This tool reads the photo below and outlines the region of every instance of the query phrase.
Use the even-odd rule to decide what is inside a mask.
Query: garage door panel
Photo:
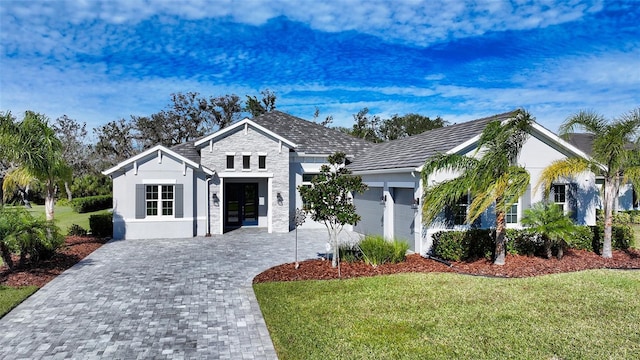
[[[383,193],[383,189],[380,187],[371,187],[362,194],[355,194],[354,199],[354,204],[356,207],[356,211],[361,218],[360,222],[354,227],[354,230],[363,234],[370,234],[383,235],[384,217],[384,206],[379,203]]]
[[[406,241],[409,245],[411,250],[415,251],[415,243],[414,239],[415,229],[415,209],[413,209],[414,193],[414,188],[393,188],[394,200],[394,239]]]

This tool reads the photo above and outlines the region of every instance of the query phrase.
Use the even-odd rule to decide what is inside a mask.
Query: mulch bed
[[[16,287],[23,286],[36,286],[41,287],[66,270],[87,256],[96,249],[103,245],[108,240],[91,237],[70,236],[66,238],[65,243],[56,253],[51,259],[34,264],[27,262],[24,267],[16,267],[13,272],[9,272],[8,266],[0,266],[0,285]],[[14,262],[17,266],[18,257],[14,257]]]
[[[351,263],[341,262],[341,278],[348,278],[412,272],[445,272],[506,278],[535,276],[548,274],[604,268],[619,269],[640,269],[640,250],[614,251],[612,259],[605,259],[592,252],[577,250],[567,250],[562,260],[512,255],[508,255],[504,266],[495,266],[489,260],[483,259],[471,262],[453,262],[451,267],[431,259],[426,259],[417,254],[409,255],[405,262],[397,264],[385,264],[375,267],[367,265],[362,262]],[[6,266],[0,267],[0,285],[17,287],[34,285],[41,287],[104,244],[108,240],[89,237],[74,237],[66,237],[65,245],[49,260],[34,264],[27,263],[24,267],[14,269],[10,274]],[[299,269],[294,269],[294,263],[283,264],[269,269],[254,278],[253,282],[338,279],[337,269],[331,267],[331,262],[324,260],[308,260],[300,262]]]
[[[362,262],[350,263],[345,262],[341,263],[341,278],[348,278],[412,272],[445,272],[494,277],[516,278],[603,268],[616,269],[640,269],[640,251],[636,250],[620,251],[613,251],[613,259],[605,259],[596,253],[579,250],[567,250],[562,260],[514,255],[507,255],[506,264],[502,266],[493,265],[491,261],[484,259],[471,262],[452,262],[450,267],[438,261],[424,258],[417,254],[407,256],[406,262],[397,264],[385,264],[375,267],[367,265]],[[339,278],[337,269],[331,267],[331,261],[321,260],[307,260],[299,263],[299,268],[295,269],[294,263],[290,263],[276,266],[265,271],[254,278],[254,283],[275,281],[318,280]]]

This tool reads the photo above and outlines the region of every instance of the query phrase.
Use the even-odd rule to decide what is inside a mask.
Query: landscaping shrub
[[[113,234],[113,213],[107,213],[105,214],[95,214],[90,216],[89,219],[91,234],[98,237],[111,237]]]
[[[543,242],[539,235],[534,231],[530,229],[507,229],[506,232],[507,240],[507,252],[514,255],[521,255],[532,256],[540,254],[543,247]]]
[[[71,205],[74,211],[81,213],[91,212],[95,211],[108,209],[112,207],[113,201],[111,195],[101,195],[97,196],[93,196],[80,198],[76,198],[71,201]]]
[[[362,254],[362,258],[368,265],[377,266],[387,262],[396,263],[404,261],[409,246],[406,242],[397,240],[391,241],[386,241],[382,235],[368,235],[360,242],[359,247]]]
[[[628,225],[625,224],[619,225],[614,224],[612,228],[612,248],[619,250],[628,250],[634,238],[633,229]],[[593,235],[592,249],[597,253],[601,253],[604,240],[604,225],[600,224],[592,227]]]
[[[471,229],[466,231],[445,231],[439,232],[433,235],[434,240],[433,247],[434,255],[443,259],[453,261],[474,260],[480,258],[491,258],[495,247],[494,239],[494,231],[489,229]]]
[[[69,227],[67,235],[70,236],[86,236],[88,231],[81,226],[76,224],[73,224]]]
[[[339,248],[339,253],[341,261],[345,261],[351,263],[359,261],[362,259],[362,254],[357,244],[341,244]]]
[[[59,229],[51,222],[46,221],[42,218],[35,218],[23,208],[19,207],[0,207],[0,252],[4,261],[12,271],[13,267],[13,263],[11,259],[11,254],[20,254],[20,265],[24,264],[28,256],[32,262],[49,259],[64,242],[64,238],[60,233]]]

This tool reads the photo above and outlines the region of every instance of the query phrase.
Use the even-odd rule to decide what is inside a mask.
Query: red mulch
[[[506,264],[502,266],[493,265],[491,261],[484,259],[471,262],[453,262],[451,267],[431,259],[426,259],[417,254],[407,256],[406,262],[397,264],[384,264],[374,268],[361,262],[353,263],[341,262],[341,278],[347,278],[411,272],[450,272],[464,274],[506,278],[527,277],[557,273],[572,272],[590,269],[610,268],[615,269],[640,269],[640,250],[614,251],[612,259],[605,259],[596,253],[579,250],[567,250],[562,260],[514,255],[507,255]],[[338,270],[331,267],[331,261],[319,260],[308,260],[299,263],[299,268],[295,270],[294,263],[290,263],[276,266],[265,271],[254,278],[254,283],[273,281],[285,281],[327,279],[338,279]]]
[[[65,243],[56,253],[51,259],[34,264],[27,262],[24,267],[17,267],[18,262],[18,257],[14,257],[14,263],[16,267],[13,272],[10,273],[6,265],[0,266],[0,285],[16,287],[21,286],[36,286],[41,287],[66,270],[84,258],[96,249],[103,245],[108,240],[91,237],[70,236],[66,238]]]

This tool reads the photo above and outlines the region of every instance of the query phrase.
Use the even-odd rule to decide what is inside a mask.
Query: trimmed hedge
[[[492,258],[494,247],[494,237],[495,231],[488,229],[471,229],[466,231],[444,231],[434,234],[433,251],[436,256],[446,260],[458,261],[467,260],[473,260],[481,258]]]
[[[442,231],[433,235],[434,240],[433,249],[434,255],[443,259],[453,261],[471,261],[481,258],[492,259],[495,246],[495,231],[488,229],[472,229],[465,231]],[[532,256],[544,254],[544,245],[540,236],[530,229],[506,229],[507,241],[506,245],[508,254]],[[569,247],[582,250],[595,251],[594,230],[586,226],[579,226],[570,238],[565,239]],[[629,227],[613,226],[619,230],[614,230],[614,249],[628,248],[632,233]]]
[[[89,217],[89,221],[91,233],[93,236],[102,237],[113,237],[113,213],[108,213],[106,214],[94,214]]]
[[[619,250],[628,250],[634,238],[634,233],[632,228],[628,225],[616,225],[614,224],[612,228],[612,248]],[[592,250],[597,253],[601,253],[604,240],[604,225],[601,224],[591,227],[592,233]]]
[[[113,200],[112,195],[100,195],[98,196],[93,196],[73,199],[70,204],[74,211],[79,213],[83,213],[109,209],[113,206]]]

